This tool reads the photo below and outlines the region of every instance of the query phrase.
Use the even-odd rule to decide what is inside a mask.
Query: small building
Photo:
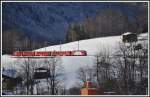
[[[15,88],[16,87],[22,83],[22,78],[19,76],[17,76],[15,71],[11,70],[6,70],[2,72],[2,93],[5,95],[7,95],[14,92]]]
[[[95,87],[93,85],[91,81],[86,81],[82,89],[81,90],[81,95],[96,95],[96,91],[97,91]]]
[[[124,43],[129,42],[135,42],[139,39],[137,39],[137,35],[135,33],[129,32],[125,32],[127,33],[122,34],[122,40]]]
[[[41,67],[36,69],[35,68],[34,75],[34,79],[45,79],[49,77],[50,77],[50,75],[48,69],[44,68],[45,67]]]

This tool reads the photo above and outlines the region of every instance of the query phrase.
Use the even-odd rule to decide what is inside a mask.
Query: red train
[[[87,56],[87,52],[84,50],[79,50],[75,51],[15,51],[13,54],[13,56],[19,56],[17,57],[21,56],[19,57],[23,56],[21,57],[26,56]]]

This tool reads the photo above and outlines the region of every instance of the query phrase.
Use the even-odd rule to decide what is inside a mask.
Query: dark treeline
[[[111,36],[118,35],[124,34],[123,33],[128,31],[129,32],[133,32],[138,34],[141,33],[148,32],[148,10],[146,5],[144,4],[140,6],[139,6],[137,10],[140,12],[136,14],[138,15],[133,16],[134,18],[129,17],[129,16],[121,11],[117,10],[109,9],[105,9],[99,12],[95,17],[91,17],[87,16],[85,20],[83,22],[71,24],[70,25],[66,35],[66,42],[68,42],[85,39],[99,37]]]
[[[141,33],[148,32],[148,11],[147,4],[144,3],[140,5],[138,5],[135,3],[131,4],[126,4],[124,5],[131,6],[138,6],[137,9],[138,13],[134,16],[130,17],[125,13],[121,11],[107,8],[108,9],[104,9],[98,12],[97,15],[92,17],[88,16],[81,22],[75,23],[70,24],[66,33],[65,42],[77,41],[78,40],[87,39],[92,38],[109,36],[120,35],[125,32],[130,31],[128,32]],[[54,41],[56,42],[60,40],[58,39],[51,39],[54,40],[53,42],[49,40],[48,43],[43,42],[45,41],[36,41],[31,38],[23,32],[19,31],[18,28],[12,28],[14,29],[9,29],[2,31],[2,48],[3,54],[13,54],[11,53],[15,50],[32,50],[40,48],[46,46],[50,45],[54,45]]]
[[[5,54],[12,54],[14,50],[15,51],[20,51],[18,50],[23,51],[25,51],[32,50],[46,46],[46,45],[48,45],[43,42],[34,41],[28,36],[24,33],[23,33],[20,31],[16,29],[11,29],[9,30],[3,31],[2,36],[2,53]]]

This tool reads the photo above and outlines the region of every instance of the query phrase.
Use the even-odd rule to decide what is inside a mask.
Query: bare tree
[[[134,87],[135,70],[135,51],[133,47],[135,46],[135,43],[128,43],[128,45],[124,44],[126,43],[121,43],[120,46],[120,52],[119,50],[120,55],[117,56],[120,57],[118,61],[119,61],[121,67],[120,68],[120,74],[122,75],[121,79],[123,82],[123,88],[124,94],[129,94],[129,90],[130,84],[131,82]]]
[[[84,68],[79,68],[78,73],[78,79],[81,80],[84,84],[86,81],[87,75],[86,74],[86,70],[85,72]]]
[[[110,56],[109,51],[106,50],[106,48],[104,48],[100,51],[99,51],[96,57],[96,64],[95,68],[96,72],[96,76],[98,85],[101,86],[104,81],[108,79],[110,79],[111,75],[110,77],[110,67],[111,65],[110,60]]]
[[[47,67],[49,72],[49,78],[47,79],[50,90],[51,91],[49,91],[51,95],[55,95],[58,94],[59,87],[63,81],[64,80],[63,75],[64,68],[61,66],[61,62],[60,58],[55,57],[51,57],[53,58],[48,59],[45,61],[45,65],[49,66]]]
[[[148,55],[147,49],[143,48],[142,43],[133,42],[129,43],[121,43],[120,46],[120,52],[117,53],[121,55],[117,55],[118,58],[114,61],[118,61],[119,62],[115,64],[119,64],[118,69],[119,67],[118,72],[119,72],[118,75],[118,80],[119,78],[122,84],[122,91],[124,91],[123,95],[124,94],[135,94],[139,93],[136,91],[138,90],[137,85],[139,79],[143,80],[142,75],[143,77],[143,71],[147,71],[147,69],[145,68],[147,65],[147,53]],[[140,78],[138,77],[138,73],[140,73]],[[146,72],[145,74],[147,74]]]
[[[137,84],[137,88],[136,91],[137,89],[136,93],[139,94],[147,94],[147,91],[146,93],[148,86],[148,43],[144,42],[141,48],[142,49],[138,49],[137,54],[138,61],[136,66],[136,68],[137,66],[136,71],[139,72],[138,77],[137,75],[137,79],[141,80],[140,81],[138,85]]]
[[[18,63],[20,66],[20,72],[19,70],[21,77],[22,75],[24,88],[25,86],[26,88],[26,94],[28,95],[29,94],[33,94],[34,92],[33,93],[34,88],[33,90],[34,86],[34,83],[35,85],[34,80],[34,71],[36,68],[38,66],[36,61],[29,58],[25,58],[24,60],[19,60]]]
[[[103,90],[107,92],[107,91],[110,92],[108,91],[114,92],[118,94],[120,94],[121,88],[118,84],[120,84],[117,78],[118,78],[119,73],[120,74],[119,70],[120,70],[118,65],[117,67],[118,63],[117,65],[114,60],[116,60],[116,58],[111,55],[110,52],[109,48],[105,46],[102,46],[104,47],[99,50],[98,51],[97,55],[95,56],[96,58],[95,62],[96,62],[94,66],[96,82],[97,82],[98,88],[103,88]]]
[[[93,81],[94,77],[94,69],[91,67],[86,66],[84,67],[80,67],[77,72],[78,72],[78,76],[77,76],[79,80],[83,83],[84,83],[88,80]]]

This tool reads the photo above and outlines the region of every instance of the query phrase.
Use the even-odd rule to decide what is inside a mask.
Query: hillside
[[[119,42],[121,42],[121,36],[111,36],[113,37],[108,37],[96,38],[84,40],[79,41],[79,50],[86,50],[88,55],[89,56],[76,56],[68,57],[70,56],[65,57],[61,57],[62,61],[62,66],[64,67],[65,71],[65,82],[66,88],[69,88],[75,85],[76,82],[78,81],[76,73],[77,73],[77,70],[81,67],[85,67],[83,66],[89,67],[94,65],[94,62],[95,58],[96,57],[92,56],[97,54],[97,52],[101,51],[106,48],[106,50],[110,52],[110,55],[113,55],[117,51],[119,46]],[[9,68],[13,68],[15,69],[19,67],[17,63],[17,65],[15,64],[16,60],[20,60],[18,59],[13,58],[9,55],[3,55],[2,58],[2,67]],[[65,44],[61,44],[61,49],[62,51],[73,50],[77,50],[78,48],[78,42],[76,41],[74,42],[67,43]],[[40,49],[34,50],[37,51],[54,51],[59,51],[60,49],[60,45],[55,45],[53,46],[45,47]],[[144,33],[144,34],[139,35],[139,38],[148,38],[148,33]]]
[[[112,36],[109,34],[113,34],[116,30],[116,35],[120,35],[122,30],[125,31],[119,26],[123,25],[127,26],[128,21],[130,23],[132,22],[134,26],[138,25],[137,28],[132,27],[132,30],[131,30],[126,27],[125,28],[126,30],[131,31],[135,29],[141,29],[141,30],[137,32],[142,32],[145,26],[145,23],[147,26],[147,14],[146,9],[148,8],[144,6],[144,3],[130,3],[132,4],[124,3],[113,3],[93,2],[94,3],[89,2],[85,3],[86,2],[73,2],[75,3],[69,2],[63,2],[59,3],[55,2],[51,3],[52,2],[46,3],[40,3],[36,2],[32,3],[11,2],[7,2],[3,3],[3,8],[2,12],[3,18],[2,25],[3,23],[3,30],[9,30],[13,28],[19,30],[29,36],[30,39],[38,41],[48,41],[52,43],[53,44],[58,44],[60,41],[65,42],[67,32],[69,28],[72,24],[80,23],[87,19],[87,17],[94,19],[96,15],[98,17],[95,21],[97,21],[96,24],[98,27],[98,31],[102,31],[102,33],[98,32],[99,33],[95,32],[97,36],[97,37],[101,37],[105,35],[106,36]],[[93,20],[92,22],[86,21],[90,25],[86,26],[87,28],[91,26],[91,22],[93,25]],[[119,29],[115,30],[110,28],[111,24],[114,27]],[[111,9],[111,12],[106,11]],[[126,16],[126,19],[121,18]],[[105,26],[108,28],[104,30]],[[88,29],[86,30],[90,31],[88,33],[92,30]],[[109,27],[107,23],[110,23]],[[118,23],[116,24],[114,26],[114,23]],[[103,28],[102,30],[101,27]]]

